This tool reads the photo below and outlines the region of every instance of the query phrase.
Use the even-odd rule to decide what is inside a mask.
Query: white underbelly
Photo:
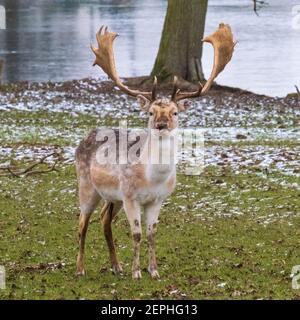
[[[121,190],[117,189],[107,189],[107,188],[104,190],[97,190],[99,194],[102,198],[108,202],[124,201],[123,200],[123,198]]]
[[[157,202],[162,201],[169,196],[171,192],[167,188],[165,185],[161,185],[155,187],[147,188],[140,190],[137,192],[136,199],[142,205],[153,202]]]

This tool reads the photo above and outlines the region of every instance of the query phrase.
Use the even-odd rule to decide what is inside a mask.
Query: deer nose
[[[156,128],[159,130],[167,129],[168,127],[166,122],[159,122],[156,124]]]

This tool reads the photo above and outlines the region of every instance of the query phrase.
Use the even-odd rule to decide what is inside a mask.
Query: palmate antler
[[[157,80],[155,76],[154,80],[152,92],[145,92],[131,89],[124,85],[121,81],[119,77],[116,69],[113,48],[113,43],[114,39],[119,35],[113,32],[109,32],[107,27],[102,26],[98,32],[97,31],[96,37],[98,44],[98,48],[91,46],[92,50],[96,56],[95,61],[93,65],[97,65],[101,67],[106,74],[112,79],[120,90],[125,93],[131,96],[136,97],[140,95],[153,102],[156,98],[156,94]]]
[[[225,67],[231,59],[236,44],[233,40],[233,36],[229,25],[222,23],[219,26],[218,30],[209,36],[205,37],[202,41],[212,43],[214,50],[214,62],[213,69],[209,78],[203,87],[200,83],[198,90],[191,92],[181,92],[178,88],[178,84],[177,77],[174,78],[174,87],[172,95],[172,101],[176,102],[188,98],[195,98],[203,95],[208,92],[217,76],[223,71]],[[118,35],[113,32],[108,32],[107,27],[102,26],[96,35],[96,37],[98,44],[98,48],[90,46],[96,57],[94,64],[100,66],[107,75],[112,79],[122,92],[134,97],[141,96],[153,102],[156,98],[157,80],[155,76],[152,91],[143,91],[130,89],[121,82],[116,69],[113,48],[113,41]]]
[[[230,27],[228,24],[220,23],[218,30],[209,36],[205,37],[202,41],[212,43],[214,50],[214,62],[213,69],[209,78],[204,86],[200,84],[198,90],[193,92],[180,92],[180,88],[179,90],[178,87],[177,77],[174,78],[174,88],[172,96],[172,100],[176,102],[183,99],[192,98],[198,97],[207,93],[208,92],[217,76],[223,71],[225,67],[231,59],[236,44],[233,40],[233,35]]]

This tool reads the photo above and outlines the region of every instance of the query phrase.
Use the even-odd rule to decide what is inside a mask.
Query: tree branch
[[[268,5],[269,4],[265,1],[259,0],[252,0],[253,2],[253,9],[256,15],[259,16],[258,11],[261,7]]]
[[[47,159],[52,156],[58,157],[60,153],[54,152],[52,153],[47,155],[43,157],[36,162],[32,164],[28,167],[24,169],[15,171],[16,170],[13,170],[11,166],[8,166],[0,168],[0,169],[8,172],[14,177],[26,176],[36,174],[40,174],[47,173],[53,171],[58,171],[56,167],[57,164],[59,160],[57,158],[54,163],[50,168],[43,170],[32,170],[39,165],[49,165],[44,161]]]

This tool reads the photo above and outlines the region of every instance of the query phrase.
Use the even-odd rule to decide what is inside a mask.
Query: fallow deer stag
[[[162,140],[164,148],[174,148],[174,144],[164,144],[164,140],[169,138],[178,126],[178,113],[186,110],[188,105],[180,100],[191,98],[195,98],[206,94],[212,86],[214,80],[231,59],[235,45],[230,26],[222,23],[215,32],[201,41],[212,43],[214,50],[214,65],[210,77],[204,86],[199,85],[199,89],[193,92],[182,92],[178,87],[177,77],[174,78],[174,87],[171,99],[158,99],[156,93],[157,81],[155,77],[152,91],[133,90],[123,84],[118,75],[115,65],[113,46],[113,41],[117,37],[116,33],[110,32],[102,27],[96,35],[98,48],[91,47],[96,57],[94,64],[100,66],[122,92],[139,100],[142,109],[148,113],[148,131],[144,146],[140,152],[139,161],[131,164],[107,163],[98,163],[96,154],[103,141],[97,140],[97,129],[90,132],[86,138],[82,141],[76,151],[76,166],[79,185],[80,214],[79,223],[79,251],[77,259],[77,275],[85,275],[84,260],[84,249],[87,230],[90,217],[102,197],[105,202],[101,212],[102,222],[113,272],[117,274],[122,273],[122,268],[117,258],[112,232],[111,222],[123,206],[130,226],[133,239],[134,255],[133,253],[132,276],[135,280],[141,278],[140,261],[140,247],[142,230],[141,225],[141,212],[144,208],[147,226],[146,232],[149,249],[149,263],[148,270],[152,278],[158,278],[154,236],[162,203],[174,190],[176,182],[176,166],[174,162],[167,164],[152,164],[150,158],[149,151],[151,135],[158,135]],[[161,152],[159,145],[153,145],[151,152],[157,153]],[[169,150],[171,154],[175,150]]]

